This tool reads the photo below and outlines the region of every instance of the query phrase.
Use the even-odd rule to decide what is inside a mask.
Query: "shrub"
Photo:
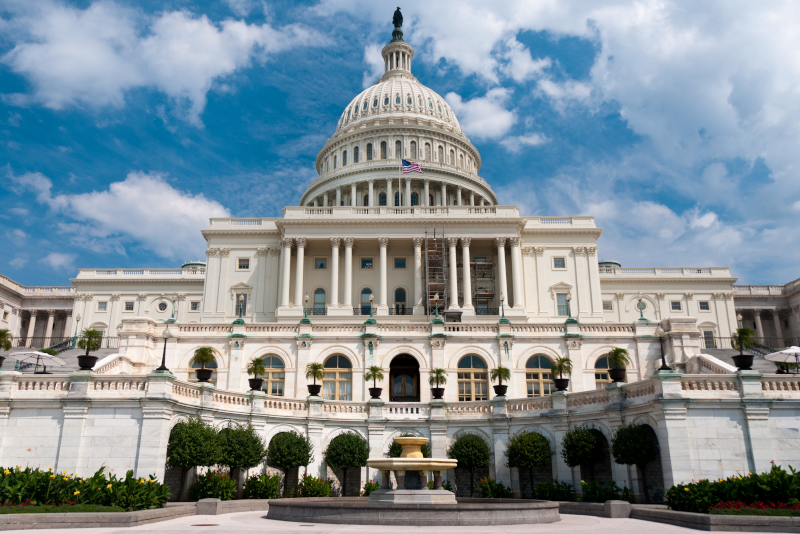
[[[590,502],[603,503],[609,500],[625,500],[632,503],[632,496],[628,487],[620,488],[613,480],[607,484],[600,484],[592,480],[588,482],[583,481],[579,482],[583,489],[581,498],[576,499],[581,502]]]
[[[487,478],[480,479],[478,486],[480,492],[484,498],[495,498],[506,499],[513,498],[513,491],[505,486],[502,482],[498,482],[493,479],[487,477]]]
[[[304,475],[300,484],[300,495],[303,497],[330,497],[332,492],[331,481],[324,480],[320,477],[315,477],[304,474]]]
[[[448,481],[444,481],[442,484],[442,488],[448,491],[453,491],[451,483]],[[428,489],[433,490],[434,488],[434,482],[433,480],[429,480],[427,484]]]
[[[250,424],[230,424],[219,432],[219,440],[222,453],[220,464],[229,467],[230,473],[236,477],[238,484],[239,469],[249,469],[260,465],[267,458],[267,449],[265,443]]]
[[[380,489],[382,485],[373,480],[371,481],[367,481],[364,485],[360,490],[356,492],[357,495],[363,497],[368,497],[371,493]]]
[[[399,458],[402,453],[402,446],[398,443],[393,440],[388,452],[388,458]],[[427,458],[431,457],[430,443],[426,443],[421,446],[421,450],[423,457]],[[397,437],[420,437],[413,434],[409,433],[404,433]]]
[[[288,476],[289,471],[295,467],[306,466],[313,461],[313,447],[307,438],[293,431],[280,433],[274,436],[270,442],[268,449],[267,464],[282,471],[284,480],[283,496],[287,498]]]
[[[243,495],[245,499],[276,499],[280,497],[281,491],[281,486],[280,475],[276,474],[272,475],[263,474],[251,476],[246,482]]]
[[[748,504],[759,502],[781,503],[788,505],[800,504],[800,476],[790,467],[789,473],[774,464],[769,472],[758,474],[751,473],[745,476],[733,476],[713,482],[706,480],[684,484],[675,485],[666,491],[666,498],[670,507],[675,510],[703,513],[709,513],[711,507],[721,502],[738,501]]]
[[[582,466],[583,470],[589,473],[593,473],[594,465],[603,459],[603,450],[601,441],[598,436],[599,432],[592,426],[584,425],[575,427],[567,431],[563,436],[561,446],[562,446],[561,455],[565,462],[570,467]]]
[[[553,479],[547,482],[543,482],[532,486],[532,493],[531,497],[534,499],[554,501],[576,501],[575,491],[572,484]]]
[[[329,444],[323,455],[327,465],[334,468],[338,468],[343,470],[343,478],[341,495],[344,496],[347,488],[347,471],[352,468],[363,467],[367,465],[370,449],[367,440],[360,435],[353,432],[345,432],[335,437]]]
[[[458,459],[458,467],[467,469],[470,474],[470,496],[474,496],[474,472],[476,468],[488,467],[490,460],[490,449],[486,442],[480,437],[474,434],[461,434],[451,445],[447,452],[449,458]]]
[[[208,471],[198,477],[191,489],[193,499],[197,500],[205,498],[217,498],[224,501],[233,499],[236,489],[236,481],[231,478],[227,473],[222,473],[218,471]]]
[[[612,453],[617,464],[636,465],[642,477],[646,503],[650,503],[647,487],[646,472],[646,465],[658,457],[658,448],[653,431],[648,426],[632,424],[618,428],[612,438]]]
[[[536,432],[522,432],[510,438],[505,453],[507,459],[506,466],[511,468],[528,469],[530,476],[531,484],[533,484],[533,472],[534,468],[541,468],[548,467],[551,462],[549,441],[543,436]]]
[[[56,473],[50,468],[47,472],[36,469],[16,467],[18,468],[0,468],[0,502],[10,506],[23,504],[38,505],[88,504],[107,506],[118,506],[126,510],[138,510],[164,507],[169,496],[168,488],[156,480],[152,474],[149,479],[141,478],[134,478],[132,469],[128,471],[124,479],[118,478],[114,475],[106,476],[102,467],[90,477],[83,478],[66,472]]]
[[[118,506],[109,506],[90,504],[70,504],[57,506],[51,505],[30,505],[22,502],[20,505],[10,505],[0,504],[0,514],[35,513],[92,513],[105,512],[116,513],[125,512],[124,509]]]
[[[219,445],[217,430],[197,417],[192,417],[185,421],[178,422],[171,430],[167,447],[167,466],[175,467],[181,469],[181,477],[179,493],[179,500],[184,498],[185,479],[189,470],[198,466],[209,466],[216,465],[222,458],[222,451]]]

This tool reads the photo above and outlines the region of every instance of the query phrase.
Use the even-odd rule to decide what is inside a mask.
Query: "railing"
[[[122,375],[102,377],[94,377],[90,385],[90,390],[95,391],[147,391],[148,381],[146,377],[134,377]]]
[[[765,355],[779,350],[783,348],[800,344],[800,338],[794,337],[755,337],[752,344],[745,347],[745,352],[754,354]],[[701,349],[734,349],[731,337],[715,337],[711,338],[701,337]]]
[[[362,414],[366,413],[367,409],[364,404],[354,403],[345,403],[333,401],[323,403],[323,412],[330,413]]]
[[[260,226],[262,223],[261,219],[231,219],[231,225],[236,226]]]
[[[762,296],[760,295],[773,296],[780,296],[784,295],[789,285],[787,283],[787,287],[783,286],[778,286],[740,285],[734,285],[733,289],[736,295],[740,296],[753,295]]]
[[[521,412],[530,411],[549,410],[553,408],[552,402],[551,398],[532,398],[524,400],[509,400],[507,407],[508,412]]]
[[[390,308],[389,311],[389,315],[398,315],[402,316],[407,315],[413,315],[413,308]]]
[[[60,352],[72,349],[77,348],[80,341],[80,336],[74,337],[26,337],[20,336],[11,340],[12,348],[26,348],[35,349],[52,348]],[[97,350],[102,349],[110,349],[119,348],[119,337],[102,337],[100,341],[100,345]]]
[[[78,278],[87,278],[95,276],[104,277],[152,276],[196,276],[205,274],[205,268],[157,268],[119,269],[107,269],[103,270],[97,269],[79,269]]]
[[[614,267],[601,267],[598,273],[606,275],[650,275],[654,276],[663,275],[676,275],[685,276],[708,275],[716,274],[720,276],[729,276],[729,272],[727,268],[659,268],[634,267],[630,268]]]
[[[14,382],[17,387],[13,388],[17,391],[46,391],[62,393],[66,393],[71,388],[71,379],[67,376],[30,375],[15,377]]]
[[[307,308],[307,313],[308,315],[319,316],[323,316],[327,315],[327,308],[325,307],[314,307],[312,308]]]
[[[430,413],[430,407],[427,405],[422,405],[410,403],[408,404],[392,403],[383,406],[383,416],[388,419],[392,418],[409,419],[425,419],[429,417]]]
[[[462,402],[445,405],[445,413],[455,415],[491,414],[493,410],[492,404],[488,401],[479,401],[475,402]]]
[[[476,315],[481,316],[495,316],[500,315],[500,308],[476,308],[475,311]]]
[[[264,401],[264,409],[268,411],[302,411],[307,410],[307,405],[304,401],[281,400],[268,399]]]
[[[228,333],[233,331],[233,327],[230,325],[201,325],[192,324],[188,325],[183,325],[179,326],[179,332],[182,333]]]
[[[586,392],[575,393],[571,395],[567,396],[567,407],[577,407],[598,404],[607,404],[609,401],[609,393],[606,391],[590,391]]]
[[[631,325],[582,325],[578,327],[581,334],[590,333],[635,333],[635,328]]]
[[[421,206],[384,206],[366,207],[338,206],[318,207],[310,206],[290,207],[284,208],[284,219],[330,218],[379,217],[415,218],[440,217],[458,217],[481,218],[506,217],[514,218],[519,216],[518,209],[514,206],[481,206],[457,205],[455,206],[433,206],[429,207]],[[552,225],[573,220],[560,218],[554,223],[544,223]],[[222,220],[215,225],[222,226]]]
[[[739,391],[738,379],[734,376],[726,377],[715,375],[685,375],[681,377],[681,389],[685,391]]]

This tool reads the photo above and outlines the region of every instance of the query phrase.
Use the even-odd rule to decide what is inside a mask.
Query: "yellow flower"
[[[76,491],[72,494],[74,495],[75,495],[75,496],[80,494],[80,491]]]
[[[21,470],[22,469],[21,466],[17,466],[17,470]]]
[[[48,470],[51,471],[53,470],[53,467],[49,467]]]
[[[113,488],[112,487],[112,484],[108,484],[106,488],[109,489]]]
[[[10,473],[11,472],[7,469],[3,471],[5,472],[4,473],[5,475],[9,475]]]
[[[51,480],[52,479],[55,479],[55,475],[50,475]]]
[[[63,477],[64,482],[65,481],[67,481],[70,479],[67,477]]]
[[[61,474],[67,474],[67,471],[65,470],[61,472],[63,473]]]
[[[689,488],[685,488],[685,491],[688,492],[690,491]]]
[[[144,479],[140,479],[140,484],[144,484],[146,481]]]

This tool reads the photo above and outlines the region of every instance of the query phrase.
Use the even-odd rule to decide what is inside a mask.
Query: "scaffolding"
[[[444,228],[425,228],[425,274],[426,286],[425,291],[426,313],[429,319],[434,314],[437,306],[440,314],[447,310],[449,303],[449,297],[447,280],[448,270],[448,258],[445,239]],[[433,297],[438,294],[438,300]]]
[[[498,315],[499,313],[495,299],[496,295],[495,290],[495,272],[496,264],[494,256],[480,256],[472,258],[470,264],[470,271],[472,294],[472,303],[475,309],[476,315]],[[459,255],[458,272],[458,287],[463,289],[463,257]],[[460,293],[458,297],[464,297]]]

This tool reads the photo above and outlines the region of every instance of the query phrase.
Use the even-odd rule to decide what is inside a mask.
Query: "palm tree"
[[[9,330],[5,329],[0,329],[0,347],[3,351],[7,351],[11,349],[12,343],[13,338]],[[6,356],[0,356],[0,365],[1,367]]]
[[[731,342],[734,349],[739,350],[739,354],[743,356],[743,349],[751,345],[754,341],[755,332],[751,329],[747,328],[738,328],[732,335]]]
[[[492,369],[490,374],[491,380],[498,380],[498,385],[503,386],[503,380],[507,381],[506,382],[510,381],[511,373],[509,369],[500,365],[499,367]]]
[[[89,356],[89,353],[100,349],[102,338],[102,332],[92,329],[84,329],[81,333],[81,337],[78,343],[78,347],[86,350],[85,356]]]
[[[202,369],[204,370],[206,365],[212,363],[216,361],[214,352],[212,348],[208,347],[200,347],[195,350],[193,359],[194,363],[200,364]]]
[[[554,361],[552,365],[552,369],[553,373],[559,375],[559,379],[563,379],[563,374],[565,373],[571,375],[573,368],[573,363],[570,358],[566,357],[559,357]]]
[[[628,351],[623,348],[615,348],[608,352],[607,356],[610,368],[619,369],[625,369],[626,365],[630,365],[630,360],[628,356]]]
[[[447,380],[447,374],[445,370],[441,368],[435,368],[430,371],[429,378],[429,384],[438,388],[442,385],[446,384]]]
[[[305,375],[306,379],[313,378],[313,385],[316,386],[316,379],[323,379],[324,375],[324,368],[323,364],[319,363],[309,363],[306,367],[306,371]]]
[[[384,379],[383,369],[378,366],[370,366],[365,374],[365,380],[373,380],[373,388],[377,388],[376,381],[379,380],[383,381]]]
[[[247,367],[247,373],[255,377],[259,376],[263,377],[266,372],[266,366],[265,362],[263,358],[255,358],[250,360]]]

